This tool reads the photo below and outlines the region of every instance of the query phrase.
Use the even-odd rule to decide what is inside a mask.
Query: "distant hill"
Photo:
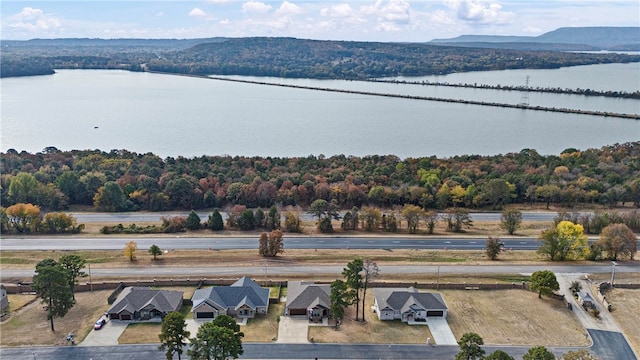
[[[550,50],[637,50],[640,45],[640,27],[563,27],[535,37],[521,36],[464,35],[449,39],[434,39],[429,43],[445,44],[459,46],[473,46],[499,48],[522,49],[535,50],[533,49]],[[550,44],[555,45],[550,48]]]

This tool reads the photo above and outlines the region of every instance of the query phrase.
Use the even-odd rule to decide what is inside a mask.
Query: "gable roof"
[[[108,311],[110,313],[120,313],[126,310],[132,314],[144,308],[149,307],[164,313],[181,310],[183,298],[183,292],[179,291],[175,291],[152,289],[148,287],[125,287]]]
[[[193,309],[205,302],[211,305],[214,304],[225,309],[233,308],[237,309],[246,304],[248,306],[254,309],[258,307],[264,307],[268,306],[270,289],[263,288],[248,277],[244,276],[230,286],[222,286],[197,289],[192,296]]]
[[[416,289],[412,287],[408,288],[374,288],[374,294],[380,311],[386,308],[403,312],[410,310],[418,310],[422,309],[429,310],[448,310],[440,294],[434,293],[421,293]]]
[[[314,307],[318,305],[322,306],[326,308],[330,308],[330,285],[326,284],[316,284],[308,282],[294,281],[288,281],[287,298],[286,307],[297,309]]]

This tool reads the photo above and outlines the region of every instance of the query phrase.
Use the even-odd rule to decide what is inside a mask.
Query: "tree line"
[[[0,77],[51,74],[54,69],[121,69],[135,71],[148,70],[181,74],[269,76],[290,78],[341,79],[366,79],[397,76],[420,76],[446,74],[456,72],[483,71],[513,69],[547,69],[590,64],[640,62],[640,56],[614,53],[600,54],[578,53],[558,51],[535,51],[449,46],[418,43],[393,43],[338,41],[326,41],[286,38],[253,37],[249,38],[224,38],[181,40],[144,40],[140,39],[107,41],[98,39],[61,39],[20,42],[14,41],[3,41],[3,51],[0,55]]]
[[[236,205],[252,208],[262,208],[295,206],[307,209],[318,199],[339,209],[374,207],[384,209],[414,205],[426,210],[465,209],[500,209],[509,204],[524,206],[561,206],[568,210],[579,205],[604,209],[630,205],[640,207],[640,141],[584,150],[568,149],[557,155],[542,155],[532,149],[525,149],[520,152],[489,156],[465,155],[448,158],[426,157],[401,159],[393,155],[360,157],[339,155],[329,157],[310,155],[306,157],[254,157],[234,156],[168,157],[164,159],[151,153],[141,154],[124,150],[101,151],[97,150],[62,151],[51,147],[35,154],[10,150],[0,155],[0,200],[5,208],[20,203],[36,205],[45,213],[64,210],[71,206],[92,206],[95,210],[109,212],[142,210],[153,211],[185,210],[213,208],[230,209]]]
[[[428,86],[440,86],[466,88],[499,90],[516,91],[524,91],[544,93],[567,94],[589,96],[597,96],[617,98],[640,99],[640,91],[636,91],[630,92],[624,91],[600,90],[576,88],[577,89],[554,87],[540,87],[524,86],[479,84],[438,82],[430,81],[426,80],[420,81],[394,80],[377,79],[369,80],[370,82],[379,82],[399,84],[408,84]]]

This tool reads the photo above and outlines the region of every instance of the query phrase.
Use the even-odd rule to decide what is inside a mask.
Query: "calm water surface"
[[[447,156],[466,154],[493,154],[519,151],[524,148],[534,148],[544,154],[556,154],[569,147],[586,148],[640,140],[640,121],[467,105],[375,97],[275,87],[167,75],[95,70],[61,70],[52,76],[1,79],[1,150],[13,149],[37,152],[51,145],[63,150],[80,149],[125,149],[141,153],[152,152],[161,156],[239,155],[294,156],[343,154],[347,155],[392,154],[402,157]],[[600,98],[607,108],[626,109],[640,113],[639,102]],[[391,85],[381,90],[417,91],[415,85]],[[467,94],[438,86],[445,96],[464,98]],[[349,82],[331,82],[360,89],[371,87],[371,83]],[[315,86],[326,87],[327,82],[312,80],[297,80]],[[553,100],[574,105],[585,99],[581,98],[574,103],[564,98]],[[517,92],[498,92],[502,95],[512,93],[516,103],[521,99]],[[505,72],[492,72],[499,77]],[[426,91],[432,87],[416,87]]]

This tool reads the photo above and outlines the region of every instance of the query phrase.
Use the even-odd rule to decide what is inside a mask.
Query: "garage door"
[[[427,311],[427,316],[430,317],[443,317],[444,315],[443,311]]]
[[[131,320],[131,315],[129,314],[123,314],[120,316],[120,320]]]
[[[289,311],[289,315],[306,315],[306,309],[290,309]]]
[[[197,314],[196,312],[196,317],[199,318],[214,318],[214,312],[198,312]]]

